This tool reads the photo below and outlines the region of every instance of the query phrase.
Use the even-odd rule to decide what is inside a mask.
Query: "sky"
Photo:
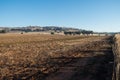
[[[0,27],[22,27],[31,25],[36,26],[53,26],[70,27],[82,29],[91,30],[99,32],[119,32],[120,30],[120,0],[0,0]]]

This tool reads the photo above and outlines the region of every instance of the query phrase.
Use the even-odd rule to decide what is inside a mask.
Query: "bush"
[[[54,32],[51,32],[51,35],[54,35]]]
[[[6,33],[6,31],[4,30],[0,30],[0,33]]]

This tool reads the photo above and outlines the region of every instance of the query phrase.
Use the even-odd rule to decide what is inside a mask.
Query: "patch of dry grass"
[[[113,78],[117,80],[119,80],[120,70],[120,64],[119,66],[120,62],[120,59],[119,61],[120,57],[120,34],[116,34],[114,37],[114,47],[113,45],[114,58],[115,59],[114,62],[114,71],[115,69],[114,73]]]
[[[114,38],[115,46],[115,51],[116,55],[120,55],[119,52],[120,54],[120,34],[116,34]]]

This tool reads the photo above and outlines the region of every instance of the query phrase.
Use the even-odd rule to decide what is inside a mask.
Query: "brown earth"
[[[112,37],[106,36],[74,36],[54,35],[39,35],[33,34],[35,35],[30,34],[26,35],[10,35],[6,34],[8,35],[0,35],[1,40],[0,41],[0,80],[110,80],[112,79],[113,63],[113,54],[111,50],[112,41]]]
[[[74,57],[72,61],[69,63],[65,65],[60,67],[60,68],[57,72],[50,75],[45,79],[48,80],[112,80],[113,66],[113,54],[111,48],[111,41],[107,40],[103,40],[95,42],[85,45],[84,47],[81,51],[81,48],[78,54],[84,55],[83,57],[79,56],[80,57]]]

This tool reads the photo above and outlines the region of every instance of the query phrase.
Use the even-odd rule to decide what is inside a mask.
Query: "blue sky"
[[[85,29],[90,30],[102,32],[109,32],[113,31],[115,32],[120,31],[120,0],[0,0],[0,26],[4,27],[7,26],[13,27],[33,25],[48,26],[58,26],[73,27],[81,29]]]

